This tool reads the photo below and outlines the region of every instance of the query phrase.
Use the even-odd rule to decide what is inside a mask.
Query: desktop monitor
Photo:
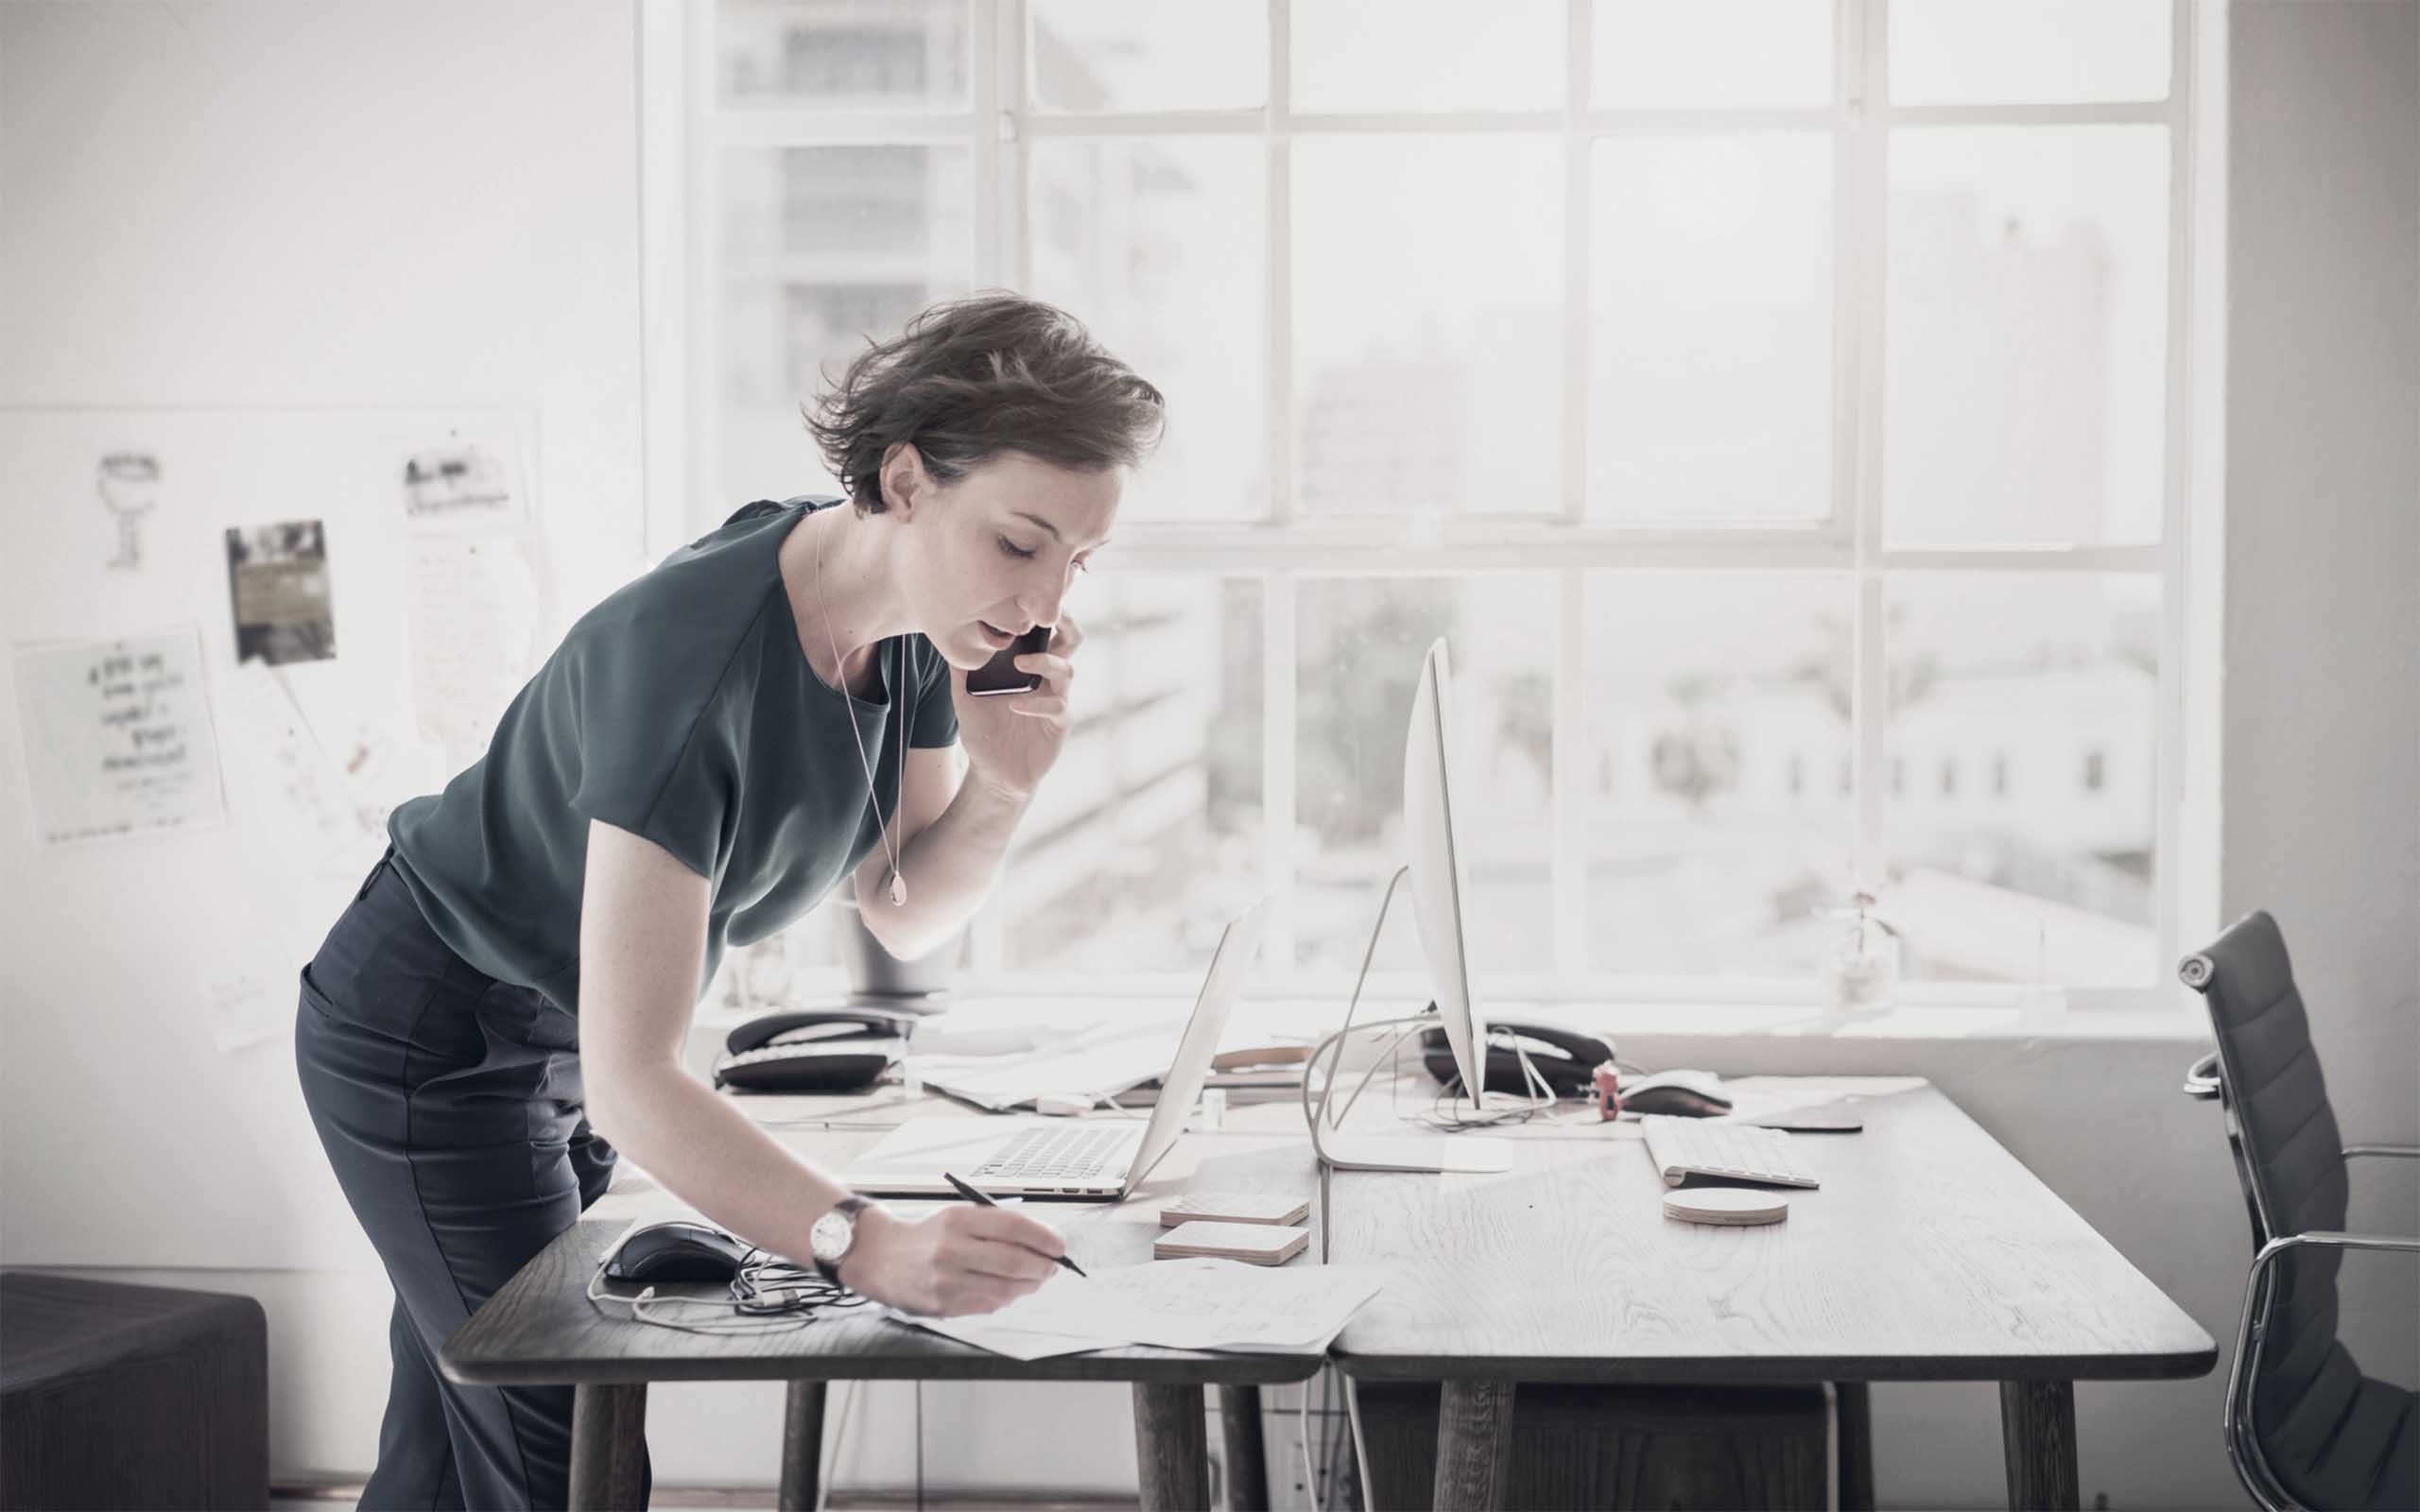
[[[1417,927],[1430,970],[1438,1008],[1458,1072],[1475,1105],[1483,1094],[1482,1027],[1472,1001],[1466,960],[1462,901],[1467,892],[1466,865],[1452,813],[1449,665],[1445,644],[1441,638],[1426,652],[1405,740],[1404,802],[1410,891]],[[1315,1150],[1321,1160],[1337,1168],[1416,1172],[1498,1172],[1508,1168],[1510,1160],[1484,1143],[1440,1135],[1393,1135],[1350,1132],[1326,1126],[1325,1097],[1310,1123]]]
[[[1412,906],[1443,1026],[1463,1086],[1477,1106],[1485,1085],[1481,1051],[1485,1030],[1470,993],[1463,905],[1468,890],[1466,860],[1453,813],[1449,656],[1442,637],[1429,647],[1423,664],[1405,740],[1403,796]]]

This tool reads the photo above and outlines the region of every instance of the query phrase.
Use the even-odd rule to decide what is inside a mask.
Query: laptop
[[[956,1195],[942,1174],[949,1171],[988,1194],[1100,1201],[1121,1200],[1172,1146],[1201,1093],[1236,996],[1259,945],[1269,902],[1266,897],[1228,924],[1214,954],[1195,1007],[1163,1079],[1163,1091],[1148,1122],[1126,1118],[1062,1118],[1016,1115],[908,1119],[854,1160],[840,1177],[853,1192],[889,1195]]]

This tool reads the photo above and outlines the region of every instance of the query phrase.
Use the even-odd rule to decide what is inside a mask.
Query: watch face
[[[825,1213],[817,1219],[810,1228],[810,1246],[815,1257],[829,1262],[838,1260],[847,1250],[854,1237],[854,1223],[849,1215],[835,1211]]]

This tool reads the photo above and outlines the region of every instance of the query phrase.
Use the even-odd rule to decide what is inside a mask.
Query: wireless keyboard
[[[1639,1120],[1650,1155],[1668,1185],[1678,1186],[1690,1176],[1810,1189],[1820,1187],[1820,1180],[1798,1158],[1790,1134],[1772,1128],[1669,1116],[1649,1116]]]

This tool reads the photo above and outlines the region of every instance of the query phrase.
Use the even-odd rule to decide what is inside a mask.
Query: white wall
[[[2420,7],[2408,0],[2252,0],[2234,9],[2225,709],[2221,904],[2225,918],[2266,907],[2285,929],[2336,1108],[2349,1139],[2413,1141],[2420,1127],[2413,1089],[2420,1073]]]
[[[0,404],[511,404],[540,414],[539,479],[565,614],[620,577],[641,548],[633,20],[627,7],[581,0],[435,4],[0,7]],[[2238,5],[2229,83],[2234,101],[2222,907],[2269,906],[2287,925],[2347,1138],[2420,1142],[2420,560],[2415,236],[2420,236],[2420,8],[2407,0]],[[2194,1040],[2186,1030],[2096,1040],[1730,1042],[1635,1037],[1633,1057],[1732,1070],[1913,1071],[1931,1075],[2217,1337],[2231,1337],[2248,1240],[2214,1112],[2174,1091]],[[123,1279],[253,1293],[271,1314],[273,1473],[280,1479],[367,1471],[385,1390],[384,1278],[373,1272],[146,1271]],[[962,1387],[926,1394],[927,1466],[938,1482],[1132,1486],[1122,1389],[1071,1387],[1021,1396]],[[2083,1493],[2120,1506],[2242,1505],[2220,1450],[2216,1378],[2079,1388]],[[1877,1389],[1877,1476],[1887,1505],[2001,1505],[1996,1394],[1978,1386]],[[650,1415],[660,1484],[769,1483],[779,1400],[769,1388],[676,1386],[654,1392]],[[2413,1280],[2353,1271],[2346,1317],[2371,1369],[2413,1380]],[[851,1479],[897,1484],[908,1469],[904,1388],[888,1388]],[[2365,1175],[2355,1193],[2362,1227],[2412,1230],[2412,1184],[2407,1172]],[[26,998],[13,967],[1,1026],[13,1038],[86,1005]],[[6,1125],[14,1142],[90,1090],[35,1087]]]
[[[2347,1142],[2420,1144],[2420,4],[2400,0],[2248,0],[2232,11],[2229,360],[2221,916],[2267,908],[2289,941],[2334,1108]],[[2397,1256],[2347,1263],[2345,1332],[2365,1369],[2410,1386],[2420,1381],[2420,1267]],[[2413,1233],[2415,1174],[2409,1162],[2355,1161],[2350,1228],[2360,1232]]]

